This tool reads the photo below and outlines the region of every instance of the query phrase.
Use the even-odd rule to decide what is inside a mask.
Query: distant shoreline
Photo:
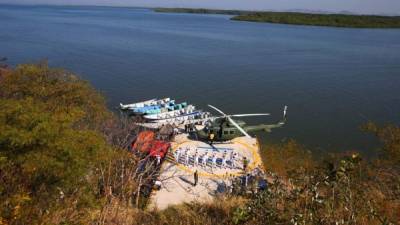
[[[256,11],[230,10],[225,10],[194,8],[154,8],[154,12],[169,13],[183,13],[206,14],[215,14],[232,15],[231,20],[241,21],[275,23],[281,24],[302,25],[337,27],[360,28],[400,28],[400,16],[388,16],[366,15],[335,14],[310,13],[294,12],[278,12]]]

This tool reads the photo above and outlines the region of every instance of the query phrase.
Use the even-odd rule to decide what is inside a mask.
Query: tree
[[[26,64],[20,65],[14,70],[8,73],[4,74],[2,81],[0,83],[0,97],[7,99],[23,100],[30,97],[34,103],[39,102],[43,103],[42,107],[45,111],[55,113],[59,112],[81,114],[80,120],[75,121],[74,126],[82,128],[101,128],[102,122],[110,118],[111,114],[107,108],[103,97],[85,81],[81,80],[75,75],[67,71],[48,67],[46,62],[39,64]]]
[[[68,216],[75,216],[80,209],[96,205],[95,199],[97,179],[93,175],[102,162],[108,162],[119,151],[112,151],[113,147],[107,144],[103,135],[100,131],[102,122],[110,118],[111,114],[106,108],[104,100],[91,86],[65,71],[49,68],[45,65],[19,65],[16,70],[6,73],[0,84],[0,219],[13,224],[39,223],[43,219],[56,213],[60,214],[60,209],[64,210],[67,202],[71,203],[70,207],[76,211]],[[58,219],[69,220],[65,214]]]

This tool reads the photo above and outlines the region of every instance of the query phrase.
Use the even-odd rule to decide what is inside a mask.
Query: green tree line
[[[334,14],[326,14],[291,12],[279,12],[257,11],[231,10],[204,9],[202,8],[155,8],[155,12],[174,13],[185,13],[208,14],[216,14],[233,15],[232,20],[240,21],[261,22],[285,24],[321,26],[343,27],[356,28],[400,28],[400,16],[389,16],[367,15]]]
[[[280,12],[257,12],[255,13],[245,14],[236,16],[231,19],[236,20],[242,21],[263,22],[274,23],[287,24],[302,25],[325,26],[341,27],[362,28],[400,28],[400,17],[392,16],[393,17],[387,16],[359,15],[333,14],[318,14],[302,13]]]

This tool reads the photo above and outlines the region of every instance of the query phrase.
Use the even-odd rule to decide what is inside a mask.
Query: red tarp
[[[151,146],[153,139],[154,141],[155,133],[151,131],[143,131],[139,133],[137,138],[135,142],[132,144],[132,148],[134,151],[138,151],[144,153],[149,153],[150,151]]]
[[[168,151],[170,147],[170,143],[168,142],[163,141],[159,140],[155,140],[155,133],[151,131],[143,131],[138,134],[138,136],[136,140],[132,145],[133,152],[134,151],[138,151],[142,153],[150,154],[150,156],[156,157],[158,154],[161,158],[164,158]]]
[[[153,140],[155,141],[152,141],[150,152],[150,156],[156,157],[158,155],[162,158],[160,159],[164,158],[168,151],[170,147],[170,143],[163,141],[157,140]]]

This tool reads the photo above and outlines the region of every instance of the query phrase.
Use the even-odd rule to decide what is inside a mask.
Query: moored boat
[[[187,107],[187,103],[185,102],[179,104],[175,104],[175,103],[173,100],[169,102],[168,103],[154,106],[150,106],[139,108],[132,110],[134,114],[141,115],[147,115],[158,114],[170,111],[179,110],[184,108]]]
[[[206,119],[210,117],[210,113],[201,111],[202,110],[200,110],[189,113],[180,115],[176,117],[166,119],[156,120],[155,119],[154,123],[167,124],[167,123],[172,124],[184,124],[188,122],[189,121],[193,120]]]
[[[157,105],[164,104],[171,101],[171,100],[168,96],[167,98],[157,99],[153,99],[141,102],[134,103],[130,104],[124,104],[120,103],[120,108],[124,110],[131,109],[139,108],[149,106],[153,106]]]
[[[168,111],[169,109],[172,110],[174,105],[175,105],[175,100],[171,100],[171,101],[164,103],[156,105],[147,106],[130,109],[131,112],[135,114],[138,114],[142,115],[147,114],[152,114],[164,112]]]
[[[154,114],[144,115],[143,117],[148,120],[159,120],[172,118],[180,116],[184,114],[188,114],[194,112],[195,108],[195,106],[191,105],[189,105],[184,108],[170,111],[164,112],[158,114]]]

